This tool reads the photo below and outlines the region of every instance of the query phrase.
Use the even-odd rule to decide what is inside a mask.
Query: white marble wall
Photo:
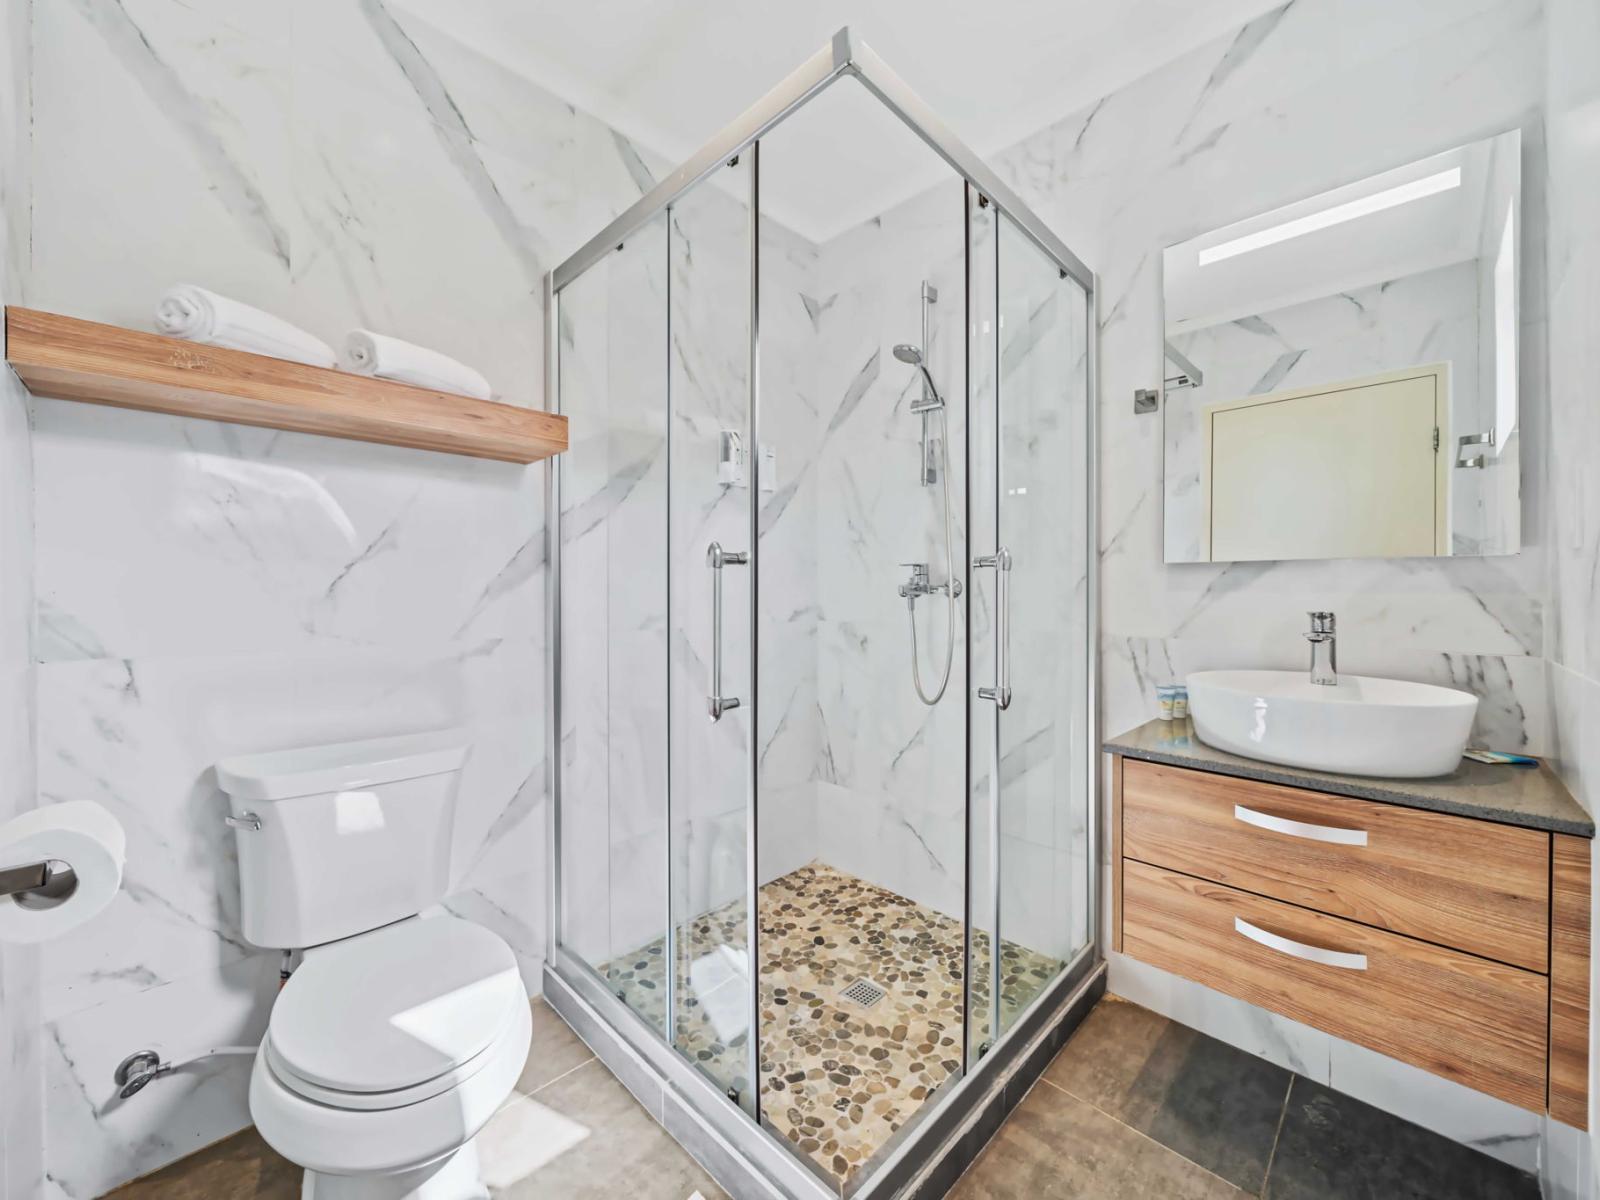
[[[1600,598],[1600,476],[1589,453],[1600,434],[1600,409],[1593,400],[1592,382],[1600,366],[1600,231],[1594,219],[1594,197],[1600,185],[1600,76],[1595,71],[1593,51],[1600,42],[1600,10],[1589,0],[1547,0],[1548,63],[1546,128],[1549,147],[1549,311],[1548,350],[1550,402],[1547,474],[1550,496],[1545,527],[1549,566],[1550,603],[1545,635],[1552,720],[1551,751],[1566,782],[1591,815],[1600,809]],[[1595,1171],[1600,1161],[1593,1098],[1600,1094],[1600,1028],[1590,1019],[1590,1134],[1550,1122],[1542,1178],[1551,1200],[1588,1200],[1599,1192]],[[1599,975],[1591,979],[1591,1005],[1600,1000]],[[1600,898],[1600,857],[1596,857],[1595,897]]]
[[[1486,697],[1496,743],[1543,748],[1543,558],[1537,549],[1489,560],[1163,565],[1161,551],[1162,421],[1132,413],[1132,392],[1160,378],[1160,248],[1193,233],[1421,155],[1510,127],[1525,126],[1525,154],[1538,162],[1542,31],[1539,6],[1530,0],[1464,5],[1424,0],[1398,8],[1372,0],[1337,3],[1300,0],[1172,63],[998,156],[999,170],[1101,274],[1101,396],[1103,724],[1111,733],[1153,714],[1153,687],[1167,675],[1219,660],[1288,667],[1300,663],[1305,609],[1332,608],[1341,616],[1341,659],[1352,667],[1458,682]],[[1523,357],[1528,434],[1541,447],[1545,385],[1536,354]],[[1529,248],[1542,247],[1542,193],[1537,172],[1526,170]],[[1536,286],[1524,286],[1526,343],[1543,344],[1545,311]],[[1528,254],[1526,283],[1543,284],[1538,255]],[[1538,515],[1544,497],[1531,486],[1528,513]]]
[[[919,372],[892,357],[895,343],[921,344],[923,280],[939,291],[930,313],[928,365],[949,406],[932,434],[949,438],[953,556],[957,578],[968,555],[964,411],[961,403],[964,358],[963,185],[953,176],[924,195],[832,240],[822,251],[818,275],[820,299],[817,393],[825,423],[816,465],[821,497],[816,517],[819,745],[816,797],[819,850],[823,861],[950,915],[963,912],[966,649],[962,631],[967,596],[957,608],[952,668],[944,698],[932,708],[920,702],[912,684],[909,612],[896,590],[910,576],[909,562],[927,563],[936,582],[950,575],[944,540],[944,486],[925,487],[919,482],[921,418],[908,410],[924,387]],[[947,639],[947,603],[941,595],[919,598],[916,609],[923,688],[931,695],[939,686]]]
[[[966,613],[971,612],[975,669],[986,683],[992,670],[994,576],[965,570],[966,560],[1006,543],[1013,555],[1011,651],[1016,688],[1001,725],[1003,937],[1064,958],[1086,935],[1085,661],[1086,619],[1084,297],[1009,226],[1000,232],[997,297],[994,218],[981,210],[974,219],[973,426],[967,428],[963,184],[953,179],[835,239],[822,249],[823,290],[830,304],[821,321],[825,403],[836,403],[819,468],[826,487],[816,527],[822,636],[818,649],[823,748],[819,755],[818,828],[824,860],[950,915],[963,915],[968,832],[963,784],[969,755],[973,779],[972,838],[987,832],[993,709],[977,701],[968,751]],[[971,582],[959,606],[950,687],[936,707],[924,707],[913,689],[908,614],[895,589],[908,577],[907,560],[930,562],[936,580],[946,575],[942,490],[918,485],[919,421],[907,408],[921,393],[921,377],[891,356],[894,343],[919,340],[921,281],[935,284],[930,363],[947,401],[955,572]],[[933,690],[944,651],[945,607],[943,597],[918,601],[919,657],[926,690]],[[973,879],[976,920],[989,927],[987,878]],[[998,453],[1005,488],[996,531],[995,468]],[[988,853],[974,843],[972,860],[982,874]],[[1000,393],[996,444],[996,366]]]
[[[477,743],[457,830],[455,908],[507,935],[532,973],[543,950],[542,527],[537,470],[42,401],[36,403],[40,798],[96,797],[130,828],[129,885],[105,921],[44,955],[50,1196],[88,1197],[244,1123],[243,1073],[231,1064],[167,1081],[121,1108],[108,1103],[110,1066],[139,1043],[178,1053],[260,1032],[274,965],[239,942],[233,863],[206,768],[221,754],[460,721]],[[33,24],[35,162],[29,304],[140,326],[162,286],[191,278],[276,310],[332,340],[357,323],[426,341],[484,368],[504,400],[537,405],[542,370],[537,285],[542,273],[652,182],[654,161],[608,129],[380,0],[204,9],[167,0],[65,0],[38,7]],[[1503,747],[1550,748],[1544,647],[1552,636],[1556,725],[1578,730],[1596,671],[1581,650],[1589,603],[1546,607],[1546,562],[1536,546],[1505,560],[1164,567],[1160,558],[1161,422],[1131,415],[1131,393],[1160,379],[1158,251],[1182,237],[1463,141],[1521,124],[1536,162],[1545,42],[1538,0],[1297,0],[999,155],[998,169],[1102,275],[1102,724],[1110,732],[1146,718],[1160,679],[1201,665],[1298,662],[1304,609],[1338,609],[1349,668],[1455,682],[1484,696],[1483,736]],[[811,852],[877,879],[888,862],[907,868],[888,885],[945,908],[960,877],[960,792],[945,792],[951,736],[905,698],[904,612],[893,595],[901,558],[927,558],[935,545],[929,493],[914,488],[916,423],[903,411],[917,381],[887,350],[915,337],[917,282],[950,274],[961,246],[958,203],[898,209],[902,239],[867,228],[826,249],[765,309],[816,359],[763,367],[762,389],[796,398],[777,428],[779,492],[761,500],[773,582],[763,569],[761,618],[795,655],[762,681],[765,873]],[[1393,1087],[1390,1064],[1368,1062],[1265,1013],[1210,999],[1190,1022],[1274,1054],[1348,1090],[1412,1096],[1435,1126],[1527,1162],[1536,1128],[1429,1100],[1428,1076]],[[1527,170],[1525,345],[1566,342],[1570,420],[1583,421],[1595,245],[1570,191],[1568,291],[1582,316],[1545,322],[1541,175]],[[1576,177],[1593,176],[1592,96],[1573,50],[1565,144]],[[1542,357],[1525,353],[1525,462],[1541,461],[1548,434]],[[1115,960],[1115,986],[1183,1018],[1178,982]],[[1548,493],[1530,486],[1529,519],[1593,496],[1594,476],[1569,467]],[[1593,577],[1595,529],[1579,523],[1583,559],[1548,569],[1565,596]],[[866,696],[836,668],[872,645],[897,665],[865,673],[886,695]],[[690,905],[718,897],[715,803],[704,810],[704,878]],[[958,335],[936,336],[934,374],[956,379]],[[853,237],[856,277],[828,265]],[[863,806],[850,781],[858,768],[877,794]],[[862,517],[891,512],[876,533]]]
[[[28,395],[11,371],[0,365],[0,823],[32,806],[34,791],[34,709],[31,642],[32,612],[32,492]],[[38,947],[0,946],[0,1108],[0,1200],[34,1200],[43,1188],[43,1074]],[[0,15],[0,303],[20,301],[29,258],[28,166],[29,154],[29,23],[31,3],[8,4]]]
[[[91,1197],[247,1123],[245,1062],[225,1061],[164,1081],[122,1105],[111,1100],[111,1069],[125,1053],[148,1044],[174,1056],[259,1036],[273,995],[277,963],[240,939],[235,856],[209,766],[226,754],[463,723],[475,741],[455,829],[451,907],[508,939],[536,990],[545,937],[543,725],[542,469],[41,400],[35,401],[40,801],[92,797],[114,810],[129,832],[127,885],[104,917],[42,953],[48,1196]],[[37,6],[32,23],[34,138],[32,267],[23,294],[35,306],[144,328],[164,286],[191,279],[269,308],[332,341],[361,324],[430,344],[481,368],[507,402],[542,403],[542,273],[651,184],[653,170],[624,138],[395,7],[372,0],[195,6],[168,0],[65,0]]]
[[[596,965],[661,937],[667,923],[668,851],[667,774],[671,773],[671,908],[681,918],[703,913],[744,895],[751,718],[759,717],[764,878],[789,870],[815,856],[808,820],[815,724],[814,483],[809,466],[816,419],[809,395],[816,333],[805,301],[815,250],[771,221],[762,227],[763,389],[761,441],[779,451],[772,489],[753,497],[748,461],[741,484],[718,481],[719,438],[724,430],[749,435],[749,218],[726,181],[702,186],[609,257],[566,289],[562,303],[562,403],[580,432],[563,464],[563,719],[565,941]],[[736,553],[750,548],[752,502],[761,507],[760,595],[763,653],[760,706],[751,702],[750,567],[729,565],[724,572],[723,693],[743,701],[714,725],[706,718],[712,653],[710,543]],[[747,190],[748,156],[729,173]]]
[[[1223,665],[1298,666],[1306,609],[1331,608],[1340,615],[1342,667],[1456,684],[1483,697],[1479,734],[1495,746],[1551,748],[1543,654],[1546,619],[1545,555],[1532,536],[1520,556],[1494,559],[1163,565],[1161,520],[1162,438],[1160,417],[1133,415],[1132,392],[1161,380],[1160,249],[1196,233],[1464,142],[1520,126],[1524,135],[1524,346],[1541,348],[1545,340],[1542,128],[1544,28],[1538,0],[1422,0],[1398,6],[1375,0],[1297,0],[1161,68],[997,156],[997,168],[1054,229],[1099,271],[1101,280],[1101,721],[1111,734],[1154,715],[1154,685],[1194,669]],[[1431,1076],[1363,1055],[1316,1032],[1112,955],[1112,989],[1527,1167],[1537,1163],[1538,1120],[1464,1092],[1441,1102]],[[1524,463],[1543,460],[1548,405],[1541,356],[1523,354]],[[1550,497],[1532,469],[1525,472],[1524,530],[1536,529]]]

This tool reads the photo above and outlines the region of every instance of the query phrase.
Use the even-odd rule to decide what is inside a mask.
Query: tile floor
[[[1187,1200],[1262,1197],[1272,1200],[1539,1200],[1535,1177],[1124,1001],[1109,996],[1095,1008],[951,1194],[951,1200],[1120,1200],[1147,1197]]]
[[[1126,1002],[1108,997],[1095,1009],[951,1193],[951,1200],[1227,1200],[1538,1200],[1535,1178]],[[482,1135],[483,1158],[492,1193],[497,1198],[585,1200],[622,1196],[644,1200],[726,1200],[726,1195],[655,1123],[546,1004],[534,1001],[534,1051],[515,1095]],[[300,1175],[249,1130],[111,1194],[118,1200],[297,1200]]]
[[[532,1049],[515,1093],[480,1136],[480,1153],[492,1195],[498,1200],[610,1200],[624,1196],[641,1200],[728,1200],[726,1193],[673,1141],[543,1000],[534,1000]],[[301,1172],[274,1153],[250,1128],[205,1150],[111,1193],[114,1200],[299,1200]]]
[[[963,931],[961,922],[826,864],[812,863],[763,886],[761,898],[762,1118],[847,1194],[880,1151],[960,1065],[963,1040]],[[742,900],[695,919],[679,942],[675,976],[680,982],[676,1043],[725,1089],[742,1086],[747,1074],[744,996],[747,929]],[[597,968],[625,1003],[664,1031],[666,991],[663,938]],[[1062,961],[1002,939],[1002,1028],[1061,970]],[[990,984],[987,932],[974,930],[974,1013],[987,1018]],[[868,1008],[840,998],[840,992],[859,979],[872,980],[887,993]],[[988,1036],[986,1018],[974,1029],[974,1046]]]

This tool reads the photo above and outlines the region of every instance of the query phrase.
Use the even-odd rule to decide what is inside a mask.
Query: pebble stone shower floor
[[[830,866],[814,862],[761,887],[760,987],[762,1120],[810,1159],[822,1175],[847,1196],[868,1166],[935,1090],[958,1070],[962,1051],[963,943],[961,922]],[[680,940],[676,976],[682,982],[675,1043],[724,1088],[738,1088],[747,1076],[743,978],[731,965],[744,963],[747,924],[742,899],[695,919]],[[664,1028],[666,991],[663,938],[598,968],[618,996],[658,1028]],[[1062,961],[1002,939],[1001,1009],[1003,1027],[1062,968]],[[975,1046],[987,1038],[989,938],[986,932],[973,930]],[[884,997],[866,1008],[840,995],[846,988],[864,978],[884,989]]]

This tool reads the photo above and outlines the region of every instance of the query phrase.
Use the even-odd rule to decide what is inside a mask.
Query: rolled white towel
[[[491,398],[491,388],[486,378],[476,370],[439,352],[398,339],[363,329],[356,329],[346,336],[342,366],[350,372],[483,399]]]
[[[188,340],[329,368],[337,365],[334,349],[311,334],[271,314],[196,286],[184,284],[172,287],[161,297],[156,310],[156,326],[159,333]]]

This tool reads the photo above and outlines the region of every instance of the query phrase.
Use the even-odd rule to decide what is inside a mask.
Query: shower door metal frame
[[[848,27],[544,278],[546,408],[560,413],[561,291],[740,153],[753,152],[750,197],[749,447],[751,636],[756,639],[760,510],[759,263],[759,139],[837,80],[852,75],[1086,293],[1086,498],[1087,622],[1086,645],[1087,806],[1089,941],[1002,1033],[995,1028],[993,1050],[974,1065],[963,1052],[962,1071],[941,1097],[926,1107],[854,1194],[853,1200],[886,1199],[925,1174],[913,1151],[925,1143],[946,1150],[996,1102],[998,1080],[1038,1055],[1052,1018],[1073,1010],[1081,1018],[1083,998],[1103,983],[1101,844],[1101,764],[1098,707],[1098,358],[1099,290],[1097,275]],[[759,921],[757,855],[757,739],[752,738],[747,775],[746,895],[751,973],[748,1061],[756,1120],[729,1099],[676,1048],[669,1010],[666,1037],[610,992],[590,965],[562,945],[561,770],[561,550],[559,458],[546,462],[546,703],[545,770],[548,846],[547,971],[557,986],[557,1007],[599,1022],[620,1041],[601,1057],[670,1129],[662,1094],[688,1109],[711,1155],[735,1153],[773,1197],[836,1197],[814,1166],[759,1122]],[[751,729],[758,705],[758,653],[751,653]],[[654,1072],[659,1093],[638,1082],[638,1071]],[[971,820],[971,762],[963,801]],[[964,935],[970,969],[970,894]],[[990,882],[999,916],[998,874]],[[1007,1085],[1003,1109],[1015,1104]],[[976,702],[968,681],[967,709]],[[673,933],[669,893],[667,931]]]

